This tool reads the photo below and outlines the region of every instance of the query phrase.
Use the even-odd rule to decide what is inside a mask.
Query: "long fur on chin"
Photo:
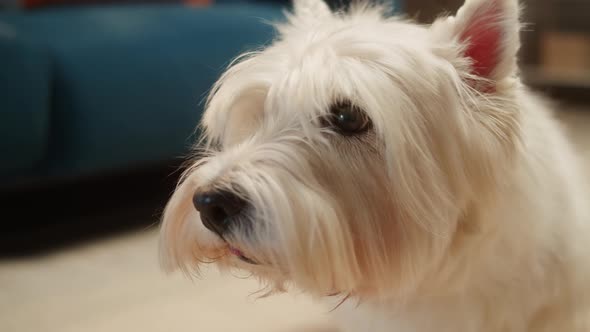
[[[198,274],[200,264],[213,261],[221,268],[242,268],[261,279],[271,292],[295,287],[330,303],[334,294],[362,301],[358,308],[346,302],[336,310],[350,331],[449,331],[580,332],[590,330],[590,260],[584,247],[590,235],[586,198],[573,150],[549,111],[549,104],[520,84],[516,56],[519,46],[519,7],[516,0],[468,0],[455,17],[442,17],[429,27],[386,15],[387,7],[358,1],[347,10],[333,12],[320,0],[297,0],[287,22],[277,25],[279,36],[271,47],[243,55],[226,70],[211,91],[203,119],[200,158],[187,168],[164,213],[161,234],[161,256],[166,268]],[[203,226],[191,200],[196,191],[225,190],[247,200],[249,209],[232,220],[232,228],[222,239]],[[325,124],[333,104],[344,101],[356,106],[370,119],[371,128],[361,135],[345,136]]]

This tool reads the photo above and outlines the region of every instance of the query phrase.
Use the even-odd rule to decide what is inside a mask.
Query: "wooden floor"
[[[106,238],[90,240],[32,256],[7,258],[0,259],[0,332],[153,332],[158,331],[233,332],[334,332],[326,314],[329,309],[316,306],[303,296],[284,295],[258,300],[248,295],[257,290],[257,282],[229,276],[220,276],[209,270],[202,280],[190,281],[179,275],[166,276],[158,269],[156,229],[145,228]],[[585,161],[585,166],[590,174],[590,108],[564,108],[560,115],[567,125]]]

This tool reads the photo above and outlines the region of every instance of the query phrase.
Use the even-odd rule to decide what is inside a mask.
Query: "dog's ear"
[[[516,58],[520,43],[519,33],[520,29],[518,0],[466,0],[465,4],[460,8],[455,17],[451,17],[437,21],[433,24],[432,29],[442,38],[448,38],[460,44],[462,56],[470,60],[470,74],[493,81],[501,80],[514,74],[518,68]]]
[[[327,4],[322,0],[293,0],[293,6],[295,15],[302,18],[315,18],[320,19],[331,15],[331,11]]]

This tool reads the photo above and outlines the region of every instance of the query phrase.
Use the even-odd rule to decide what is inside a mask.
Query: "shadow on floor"
[[[0,258],[36,255],[125,231],[158,227],[160,215],[168,198],[172,192],[178,177],[178,166],[160,165],[152,168],[77,180],[71,182],[0,192],[4,221],[3,230],[0,234]]]

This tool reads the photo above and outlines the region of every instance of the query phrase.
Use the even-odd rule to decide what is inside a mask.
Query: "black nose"
[[[237,195],[228,191],[209,191],[207,192],[197,192],[193,197],[193,203],[195,207],[200,213],[201,219],[205,227],[221,236],[229,229],[233,217],[239,214],[244,208],[247,203]]]

